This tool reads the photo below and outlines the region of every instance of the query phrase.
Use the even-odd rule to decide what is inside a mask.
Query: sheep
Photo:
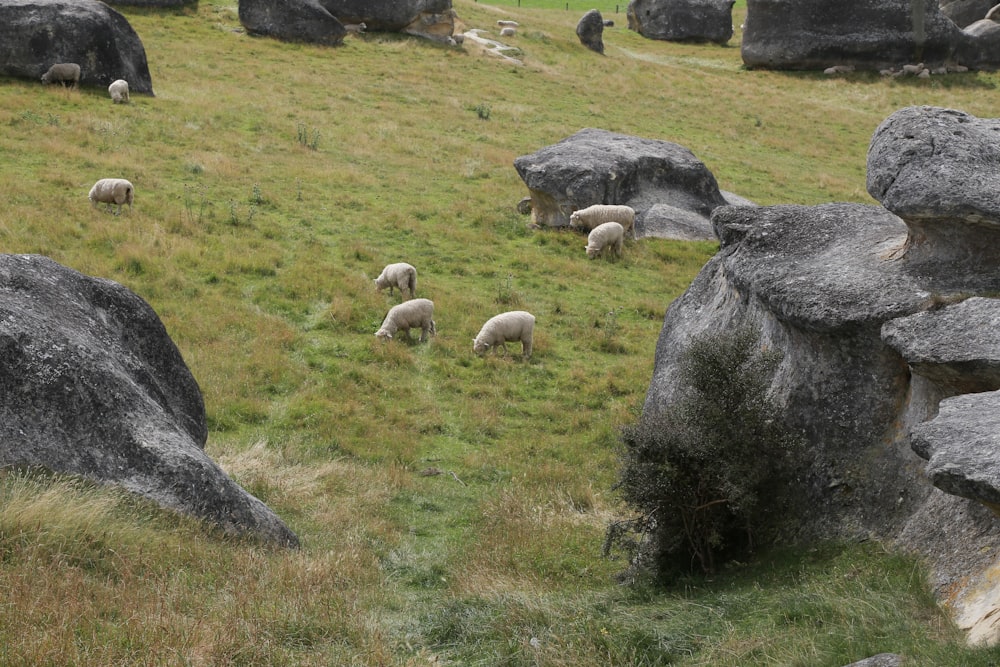
[[[507,27],[517,28],[520,24],[516,21],[510,20],[498,20],[497,25],[502,28]]]
[[[507,26],[508,27],[503,27],[500,31],[500,36],[505,37],[510,37],[516,35],[516,28]]]
[[[81,70],[80,65],[73,63],[58,63],[53,65],[41,76],[41,83],[46,84],[60,82],[65,88],[66,82],[70,83],[72,89],[76,89],[80,80]]]
[[[398,330],[403,330],[409,340],[409,328],[421,327],[420,342],[426,342],[428,335],[436,335],[436,327],[433,317],[434,303],[430,299],[421,298],[409,300],[395,306],[390,309],[375,336],[381,339],[392,339]]]
[[[97,181],[91,189],[88,196],[92,204],[96,209],[98,203],[106,203],[109,212],[113,204],[118,206],[117,213],[121,212],[122,205],[127,204],[131,213],[134,196],[134,187],[128,180],[119,178],[105,178]]]
[[[491,348],[496,352],[497,347],[502,348],[505,356],[508,352],[505,343],[509,341],[522,341],[522,357],[526,359],[531,357],[534,324],[536,319],[531,313],[524,311],[509,311],[494,316],[487,321],[473,340],[473,352],[481,357]]]
[[[114,104],[130,102],[128,82],[123,79],[117,79],[110,84],[108,88],[109,94]]]
[[[631,230],[633,238],[635,238],[635,231],[634,227],[635,215],[634,209],[625,205],[612,205],[596,204],[586,208],[575,211],[570,215],[570,226],[574,228],[589,232],[600,224],[613,221],[621,224],[626,231]]]
[[[615,255],[620,257],[622,252],[624,233],[624,228],[620,223],[614,222],[608,222],[599,225],[592,230],[588,236],[588,242],[585,248],[588,257],[592,259],[602,254],[604,250],[610,247]]]
[[[344,27],[347,32],[354,34],[360,34],[366,32],[367,28],[366,24],[363,22],[355,24],[344,24],[343,28]]]
[[[402,296],[406,299],[406,295],[404,290],[408,290],[410,299],[415,297],[416,280],[417,274],[416,270],[412,265],[405,263],[394,263],[386,266],[378,277],[373,281],[377,290],[380,291],[388,287],[392,296],[394,287],[399,287]]]

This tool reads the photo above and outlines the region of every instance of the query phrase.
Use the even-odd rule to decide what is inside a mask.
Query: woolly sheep
[[[388,312],[380,328],[374,335],[379,339],[392,339],[397,332],[402,330],[409,339],[409,328],[421,327],[420,342],[426,341],[428,334],[436,335],[436,327],[433,318],[433,303],[430,299],[421,298],[406,301],[391,308]]]
[[[502,28],[507,27],[517,28],[520,24],[516,21],[510,20],[498,20],[497,25]]]
[[[89,192],[89,198],[92,204],[96,208],[98,203],[106,203],[110,212],[112,205],[117,205],[117,212],[120,213],[123,204],[128,204],[131,213],[134,196],[134,187],[128,180],[117,178],[105,178],[96,182]]]
[[[503,27],[500,31],[500,36],[506,37],[515,36],[517,31],[516,32],[516,28],[507,26],[509,27]]]
[[[49,84],[58,82],[65,86],[67,82],[71,84],[71,88],[76,89],[80,78],[81,72],[80,64],[72,63],[58,63],[52,65],[41,77],[42,84]]]
[[[415,268],[411,265],[407,263],[394,263],[386,266],[378,277],[373,281],[377,290],[380,291],[388,287],[392,296],[395,287],[399,287],[402,296],[406,298],[405,290],[409,290],[409,299],[415,298],[416,279],[417,273]]]
[[[113,103],[130,103],[128,82],[122,78],[114,81],[109,85],[108,90]]]
[[[535,318],[531,313],[524,311],[509,311],[495,316],[487,321],[473,340],[473,349],[476,354],[482,356],[492,347],[495,353],[498,346],[502,348],[505,356],[508,352],[505,343],[509,341],[522,341],[522,358],[530,358],[532,350],[532,341]]]
[[[621,256],[624,236],[624,229],[622,225],[616,222],[608,222],[597,226],[588,234],[588,242],[585,248],[588,257],[592,259],[600,255],[606,248],[611,248],[615,255]]]
[[[612,205],[596,204],[586,208],[575,211],[570,215],[570,226],[588,232],[592,230],[602,223],[611,222],[619,222],[627,232],[631,230],[634,238],[635,233],[634,228],[635,212],[632,207],[624,205]]]
[[[343,26],[348,33],[358,34],[366,32],[367,28],[366,24],[363,22],[355,24],[345,24]]]

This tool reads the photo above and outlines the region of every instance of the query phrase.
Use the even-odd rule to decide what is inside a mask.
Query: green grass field
[[[931,597],[922,565],[873,545],[832,545],[779,553],[664,589],[615,582],[624,563],[600,557],[605,526],[625,510],[615,496],[617,428],[637,418],[647,388],[664,311],[716,249],[715,244],[646,239],[628,245],[620,261],[588,261],[577,233],[530,230],[514,206],[527,193],[511,162],[587,126],[681,143],[706,163],[724,189],[763,203],[872,202],[865,190],[865,152],[877,123],[902,105],[934,103],[989,117],[996,109],[998,75],[975,73],[925,80],[742,70],[737,37],[728,47],[654,42],[626,30],[624,16],[605,32],[605,57],[583,49],[573,32],[584,7],[540,9],[455,0],[462,27],[492,29],[498,17],[518,20],[522,67],[480,53],[393,35],[368,34],[332,49],[249,37],[239,31],[236,2],[202,0],[194,10],[123,10],[145,44],[156,97],[134,95],[130,106],[112,105],[104,89],[66,91],[20,80],[0,80],[0,242],[5,253],[41,253],[82,272],[119,281],[146,299],[160,315],[204,392],[210,429],[207,451],[240,483],[278,512],[303,541],[299,552],[277,550],[220,537],[205,526],[77,481],[10,473],[0,483],[0,665],[840,665],[884,651],[902,652],[917,665],[991,665],[1000,660],[997,650],[971,650]],[[372,336],[394,299],[372,288],[384,264],[407,260],[419,270],[418,295],[434,299],[438,334],[429,344],[381,343]],[[516,307],[538,317],[533,358],[475,358],[470,341],[488,316]],[[95,180],[108,176],[128,177],[136,186],[135,212],[114,217],[90,208],[86,194]]]

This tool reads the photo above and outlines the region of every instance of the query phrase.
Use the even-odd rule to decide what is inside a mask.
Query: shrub
[[[644,415],[637,423],[623,427],[620,477],[617,486],[626,502],[638,513],[638,517],[610,524],[605,550],[618,546],[639,554],[652,565],[655,574],[662,577],[683,564],[712,573],[720,559],[741,557],[754,550],[755,534],[776,527],[781,502],[789,498],[787,483],[803,439],[786,426],[779,409],[768,389],[781,357],[778,352],[762,349],[757,332],[744,328],[720,335],[695,338],[680,361],[680,389],[677,400],[656,415]]]

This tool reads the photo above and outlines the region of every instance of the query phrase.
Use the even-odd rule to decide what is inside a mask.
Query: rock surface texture
[[[203,399],[198,386],[156,314],[146,302],[116,282],[85,276],[41,256],[0,254],[0,466],[39,467],[120,486],[171,509],[206,520],[231,534],[250,535],[281,545],[295,546],[299,540],[270,509],[231,480],[203,451],[207,436]]]
[[[627,9],[628,28],[648,38],[660,40],[673,41],[713,42],[719,44],[725,44],[733,37],[732,8],[735,0],[630,0]]]
[[[513,165],[529,190],[533,223],[543,227],[568,227],[571,212],[595,204],[625,204],[636,210],[636,235],[689,239],[715,239],[709,218],[714,209],[727,203],[712,172],[687,149],[675,143],[639,138],[589,127],[534,153],[516,158]]]
[[[940,0],[941,12],[959,27],[964,28],[979,20],[985,18],[990,9],[996,4],[993,0]]]
[[[344,25],[365,23],[367,31],[398,32],[445,42],[453,35],[455,24],[455,13],[449,0],[239,0],[239,13],[241,22],[249,33],[291,41],[299,41],[335,45],[341,44],[346,33]]]
[[[0,75],[38,81],[53,63],[78,63],[81,68],[80,85],[95,85],[105,88],[116,79],[127,79],[132,92],[152,95],[153,89],[143,44],[127,20],[119,13],[98,0],[3,0],[0,4]]]
[[[669,306],[657,346],[653,375],[643,412],[652,416],[675,399],[679,361],[692,338],[748,325],[760,332],[762,343],[784,353],[771,387],[789,422],[803,431],[809,444],[800,537],[876,537],[925,556],[932,565],[936,590],[974,641],[1000,640],[1000,626],[992,625],[1000,610],[1000,444],[1000,300],[991,297],[1000,291],[1000,196],[994,180],[1000,178],[999,121],[933,107],[911,107],[891,115],[874,133],[868,155],[868,192],[883,205],[829,204],[818,206],[719,207],[711,215],[721,246],[683,295]]]

